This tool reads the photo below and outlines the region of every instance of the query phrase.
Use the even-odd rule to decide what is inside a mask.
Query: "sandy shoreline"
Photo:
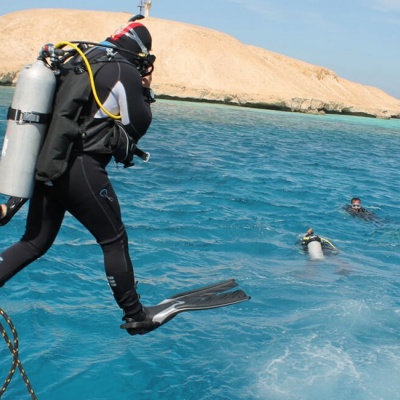
[[[262,108],[311,113],[337,113],[384,118],[400,118],[400,101],[377,88],[360,84],[343,79],[327,68],[310,64],[264,49],[244,44],[229,35],[213,30],[193,25],[150,17],[142,20],[153,35],[153,51],[157,58],[152,87],[160,98],[212,102]],[[71,40],[101,41],[130,19],[131,14],[90,11],[50,9],[32,9],[0,16],[2,30],[0,34],[0,46],[13,50],[0,63],[0,85],[16,83],[19,72],[25,65],[34,61],[43,44]]]

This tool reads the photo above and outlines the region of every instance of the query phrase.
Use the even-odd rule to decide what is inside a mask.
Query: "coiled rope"
[[[37,398],[32,387],[28,378],[21,362],[19,358],[18,349],[18,337],[17,332],[11,320],[4,310],[0,308],[0,315],[4,318],[8,325],[12,333],[13,337],[13,341],[12,343],[6,331],[0,322],[0,330],[3,337],[12,355],[13,360],[7,377],[0,391],[0,398],[4,394],[8,386],[12,379],[17,367],[25,383],[29,393],[32,399],[37,400]]]

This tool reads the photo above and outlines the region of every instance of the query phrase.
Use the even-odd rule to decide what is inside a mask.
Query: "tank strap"
[[[318,242],[322,243],[321,238],[318,236],[314,234],[313,234],[311,235],[310,235],[303,237],[302,241],[302,245],[304,246],[308,246],[308,244],[314,241],[318,241]]]
[[[30,123],[46,124],[50,122],[51,116],[53,114],[45,114],[37,112],[31,111],[24,111],[10,107],[9,107],[7,115],[7,120],[14,120],[17,124]]]

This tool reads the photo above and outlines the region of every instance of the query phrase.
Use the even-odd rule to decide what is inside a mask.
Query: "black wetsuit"
[[[105,267],[107,278],[116,300],[125,313],[133,315],[142,309],[136,293],[133,266],[129,255],[127,234],[121,218],[120,206],[105,169],[113,155],[96,145],[92,138],[88,145],[80,138],[74,140],[72,150],[68,155],[66,170],[58,178],[48,182],[37,180],[33,195],[30,201],[25,233],[20,241],[3,252],[0,256],[0,286],[33,261],[42,256],[52,245],[60,229],[65,213],[69,212],[89,230],[103,250]],[[114,114],[120,114],[122,123],[127,132],[139,138],[144,135],[150,125],[152,116],[148,99],[143,94],[141,76],[132,64],[121,62],[109,62],[97,72],[95,80],[98,96],[108,111]],[[77,122],[84,121],[92,126],[108,120],[114,122],[98,107],[91,94],[89,100],[79,112]],[[55,110],[57,110],[57,96],[69,94],[61,82],[56,95]],[[51,132],[51,123],[48,134],[56,135],[60,132]],[[100,134],[99,143],[102,139]]]
[[[376,219],[376,217],[373,213],[362,207],[361,207],[358,209],[353,209],[351,205],[346,205],[343,209],[351,215],[358,218],[366,220],[371,221]]]

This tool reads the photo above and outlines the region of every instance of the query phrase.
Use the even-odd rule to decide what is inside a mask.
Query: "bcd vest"
[[[67,168],[70,155],[74,147],[83,151],[104,154],[113,154],[109,144],[115,123],[112,118],[96,119],[82,113],[87,108],[87,104],[92,92],[88,74],[82,62],[77,62],[75,57],[62,66],[59,78],[59,85],[56,93],[53,114],[38,160],[36,170],[36,179],[42,181],[52,181],[61,176]],[[117,53],[112,60],[105,56],[100,57],[90,64],[94,77],[107,62],[127,61]]]

